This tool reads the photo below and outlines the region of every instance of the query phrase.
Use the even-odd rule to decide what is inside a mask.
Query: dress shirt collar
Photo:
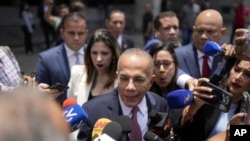
[[[120,48],[122,48],[122,35],[119,35],[117,39],[118,45],[119,43]]]
[[[202,59],[203,59],[203,57],[205,54],[199,50],[197,48],[197,55],[199,60]],[[213,57],[212,56],[208,56],[208,59],[211,60],[212,60]]]
[[[66,51],[67,57],[69,57],[73,56],[76,52],[71,49],[64,43],[64,46]],[[84,46],[82,46],[78,51],[78,52],[80,55],[84,55]]]
[[[123,114],[124,115],[128,115],[126,116],[132,117],[131,110],[132,112],[132,107],[129,107],[125,105],[121,99],[120,95],[118,93],[119,100]],[[147,105],[145,96],[144,96],[141,102],[137,105],[139,110],[137,111],[140,111],[140,115],[141,113],[144,117],[147,112]]]

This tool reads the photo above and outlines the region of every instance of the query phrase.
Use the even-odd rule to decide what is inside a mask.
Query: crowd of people
[[[136,47],[132,38],[123,33],[126,25],[126,15],[121,9],[115,9],[110,11],[105,22],[107,28],[99,28],[88,38],[88,26],[84,14],[84,4],[79,1],[75,0],[69,6],[60,4],[60,16],[55,16],[52,11],[54,4],[53,0],[44,0],[43,16],[44,22],[53,27],[54,31],[58,31],[57,39],[58,43],[55,47],[50,47],[39,54],[35,73],[31,75],[21,75],[20,67],[14,55],[8,47],[0,46],[0,84],[1,88],[0,101],[4,115],[0,119],[2,127],[7,129],[0,133],[0,138],[10,141],[49,140],[63,141],[70,140],[89,141],[94,127],[100,118],[107,118],[114,121],[122,115],[131,118],[132,127],[129,132],[124,133],[126,138],[131,141],[142,141],[145,134],[149,131],[155,132],[164,140],[196,141],[209,140],[216,140],[229,141],[229,124],[240,124],[240,119],[248,113],[242,113],[240,109],[244,92],[250,92],[250,57],[247,53],[246,35],[250,30],[243,28],[235,29],[235,44],[228,44],[221,41],[226,32],[221,13],[214,9],[204,9],[200,11],[194,0],[190,0],[183,8],[181,20],[174,11],[164,11],[160,13],[153,19],[149,5],[145,6],[146,12],[144,30],[145,47]],[[62,104],[68,98],[74,98],[88,116],[88,120],[79,129],[71,133],[67,124],[62,115]],[[232,100],[228,112],[223,111],[211,105],[208,101],[214,98],[211,87],[201,85],[205,82],[212,82],[213,76],[219,76],[215,84],[232,94]],[[179,89],[187,89],[193,92],[194,100],[191,104],[179,109],[174,109],[169,106],[166,97],[169,92]],[[171,124],[164,125],[164,132],[170,132],[167,134],[161,134],[149,125],[153,120],[148,118],[152,116],[151,110],[167,114],[167,119]],[[208,41],[212,41],[218,44],[224,55],[218,54],[211,57],[204,52],[204,44]],[[25,4],[20,17],[31,19],[32,15],[28,11],[28,5]],[[23,29],[29,46],[32,23]],[[183,33],[192,32],[189,37],[183,36],[183,43],[179,38],[181,28]],[[18,125],[8,121],[10,117],[17,121],[21,120]],[[50,87],[56,84],[66,89],[54,88]],[[193,11],[189,11],[190,5],[194,6]],[[33,52],[32,48],[27,48],[27,52]],[[151,33],[155,37],[149,39]],[[191,13],[192,17],[185,15]],[[154,31],[149,30],[154,26]]]

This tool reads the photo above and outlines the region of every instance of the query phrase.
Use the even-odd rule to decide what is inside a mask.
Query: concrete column
[[[161,10],[161,6],[162,0],[152,0],[152,12],[154,17],[158,14],[159,14]]]
[[[135,10],[134,16],[135,28],[137,31],[141,31],[142,24],[142,20],[144,11],[144,7],[145,3],[151,3],[152,5],[152,0],[139,0],[135,0],[135,7],[133,8],[135,8],[134,12]],[[156,0],[153,0],[154,1]]]

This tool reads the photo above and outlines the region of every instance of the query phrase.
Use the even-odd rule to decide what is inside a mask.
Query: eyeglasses
[[[168,60],[168,61],[161,62],[155,61],[154,63],[154,67],[158,69],[160,69],[161,65],[163,65],[163,68],[166,69],[173,63],[175,62],[173,61]]]

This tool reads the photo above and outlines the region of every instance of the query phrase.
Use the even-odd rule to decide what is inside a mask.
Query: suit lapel
[[[193,46],[191,43],[189,47],[188,45],[187,48],[185,50],[185,60],[184,60],[189,71],[191,75],[192,76],[196,78],[198,78],[202,75],[200,75],[199,66],[197,55],[197,50]]]
[[[122,112],[121,107],[119,101],[118,95],[118,91],[116,87],[114,94],[113,92],[111,99],[111,100],[108,106],[108,112],[107,110],[108,114],[108,116],[112,121],[112,119],[116,119],[119,115],[122,115]]]
[[[57,55],[56,57],[59,64],[61,68],[62,73],[65,75],[63,75],[67,81],[70,76],[70,72],[68,60],[66,53],[66,51],[64,47],[64,45],[61,45],[60,49],[58,50]]]

